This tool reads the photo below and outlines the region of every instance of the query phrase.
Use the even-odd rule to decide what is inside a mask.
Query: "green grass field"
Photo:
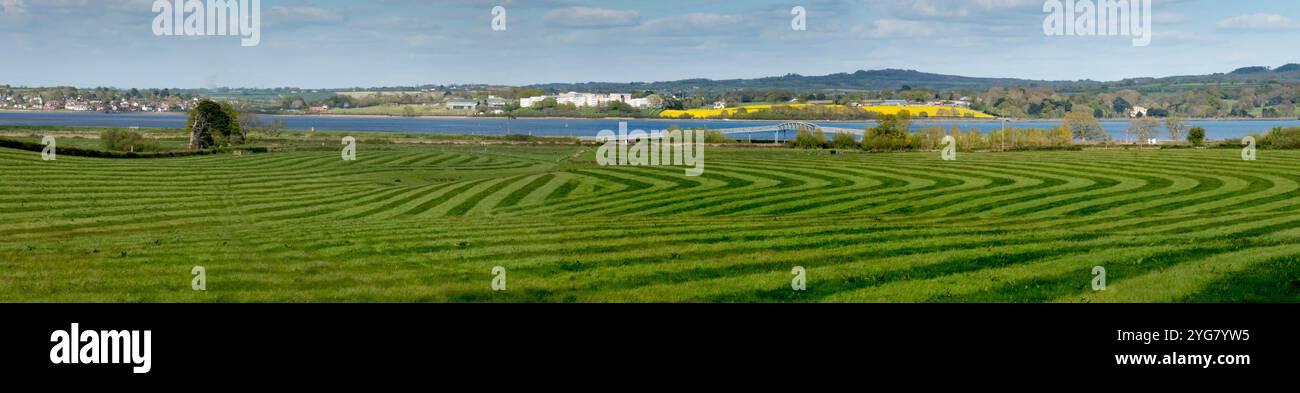
[[[941,162],[938,153],[834,154],[783,149],[709,148],[704,177],[684,178],[682,168],[597,167],[591,148],[568,145],[362,145],[356,162],[345,162],[332,150],[159,159],[115,160],[60,156],[58,161],[42,162],[38,153],[0,148],[0,299],[11,302],[626,302],[1300,302],[1300,151],[1261,151],[1259,162],[1242,162],[1236,150],[1099,150],[1064,152],[961,153],[957,162]],[[794,266],[807,267],[807,291],[795,292],[789,287]],[[208,291],[190,290],[192,267],[206,267]],[[491,291],[494,265],[507,268],[507,291]],[[1093,266],[1107,269],[1107,290],[1092,291]]]

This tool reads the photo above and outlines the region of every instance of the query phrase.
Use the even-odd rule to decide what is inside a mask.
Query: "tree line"
[[[828,136],[820,129],[799,129],[790,143],[792,147],[810,149],[830,148],[839,149],[860,149],[878,152],[903,151],[925,151],[939,149],[945,136],[952,136],[960,150],[1071,149],[1086,145],[1108,145],[1122,142],[1105,131],[1098,119],[1086,112],[1070,113],[1060,126],[1048,129],[1013,127],[984,133],[976,129],[963,131],[959,126],[927,126],[912,130],[913,118],[906,110],[896,114],[881,115],[876,125],[867,127],[861,139],[852,134],[838,133]],[[1125,132],[1139,145],[1148,143],[1148,139],[1157,138],[1156,133],[1163,127],[1169,141],[1201,147],[1205,142],[1205,128],[1189,126],[1183,118],[1172,117],[1160,121],[1150,118],[1133,120]],[[1277,147],[1292,139],[1275,136]],[[1293,138],[1300,147],[1300,127]]]

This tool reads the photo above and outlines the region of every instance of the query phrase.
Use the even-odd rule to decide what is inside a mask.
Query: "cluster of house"
[[[635,108],[649,108],[653,104],[646,98],[633,98],[631,94],[619,93],[606,94],[602,93],[590,93],[568,92],[563,94],[523,98],[520,99],[520,107],[525,108],[532,107],[548,99],[555,99],[558,104],[562,105],[567,104],[571,104],[577,107],[596,107],[605,106],[613,102],[621,102]]]
[[[109,112],[156,112],[185,111],[192,108],[197,100],[172,102],[165,101],[135,100],[126,99],[112,100],[90,99],[79,97],[47,100],[38,95],[0,95],[0,108],[27,110],[57,110],[80,111]]]
[[[971,101],[970,98],[964,97],[958,100],[939,100],[931,101],[926,104],[927,106],[948,107],[957,108],[970,109],[971,105]]]
[[[902,107],[915,105],[919,106],[961,108],[968,109],[971,107],[971,101],[969,97],[964,97],[958,100],[934,100],[923,103],[914,103],[908,100],[896,99],[872,100],[865,100],[859,103],[849,104],[853,106],[902,106]]]
[[[38,96],[0,95],[0,108],[13,109],[31,109],[35,110],[44,109],[46,103],[42,97]]]

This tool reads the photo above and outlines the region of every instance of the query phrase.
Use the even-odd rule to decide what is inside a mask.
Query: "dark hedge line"
[[[271,149],[262,147],[242,149],[234,149],[226,148],[190,151],[148,152],[122,152],[87,149],[72,147],[57,147],[56,154],[63,155],[96,158],[125,159],[172,158],[194,156],[199,156],[226,153],[236,150],[241,150],[253,153],[268,153]],[[0,138],[0,147],[39,152],[43,151],[45,145],[38,143],[15,140],[7,138]]]

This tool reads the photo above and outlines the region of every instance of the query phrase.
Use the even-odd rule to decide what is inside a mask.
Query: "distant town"
[[[183,112],[193,108],[201,98],[194,96],[185,96],[155,95],[148,97],[141,95],[133,95],[119,98],[114,95],[104,97],[74,93],[65,95],[52,95],[35,92],[15,93],[6,94],[0,93],[0,109],[14,110],[64,111],[126,113],[153,112]]]

